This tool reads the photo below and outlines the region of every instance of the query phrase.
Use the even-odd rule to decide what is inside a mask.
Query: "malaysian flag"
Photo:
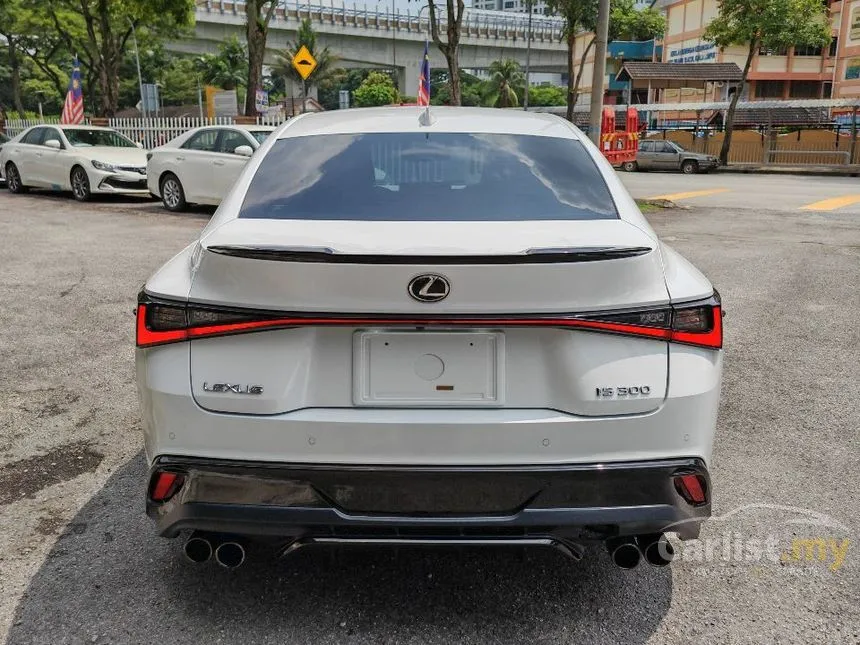
[[[421,65],[419,78],[417,98],[417,104],[420,106],[430,106],[430,69],[429,60],[428,41],[425,41],[425,46],[423,58]]]
[[[84,115],[83,98],[81,81],[80,66],[77,58],[75,56],[72,75],[70,80],[61,118],[61,123],[66,124],[77,124],[83,122]]]

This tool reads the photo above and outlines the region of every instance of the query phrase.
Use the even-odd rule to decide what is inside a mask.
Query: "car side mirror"
[[[234,154],[242,156],[248,157],[252,156],[254,151],[251,146],[247,145],[240,145],[234,149]]]
[[[136,142],[136,144],[135,144],[138,149],[143,149],[143,144],[140,142]]]
[[[56,139],[50,139],[45,141],[44,145],[49,148],[59,150],[63,147],[60,141]]]

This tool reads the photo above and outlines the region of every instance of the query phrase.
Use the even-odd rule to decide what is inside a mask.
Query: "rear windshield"
[[[575,140],[523,135],[443,133],[373,133],[363,134],[318,135],[283,139],[275,142],[251,181],[239,217],[267,219],[408,221],[547,220],[617,219],[615,206],[603,178],[581,143]]]

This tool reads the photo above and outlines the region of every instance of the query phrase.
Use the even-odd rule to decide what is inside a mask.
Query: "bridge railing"
[[[328,4],[318,4],[284,0],[275,12],[275,24],[281,21],[298,21],[309,19],[316,23],[347,26],[364,29],[394,31],[429,34],[430,28],[429,17],[423,7],[418,12],[384,9],[380,10],[379,6],[348,7],[340,0],[330,0]],[[527,39],[529,17],[525,14],[467,8],[463,17],[462,28],[464,36],[489,39]],[[561,18],[533,14],[531,27],[532,41],[559,41],[563,32],[564,22]],[[244,0],[197,0],[198,12],[242,15],[244,11]],[[440,8],[439,15],[440,30],[444,30],[448,24],[447,12]]]

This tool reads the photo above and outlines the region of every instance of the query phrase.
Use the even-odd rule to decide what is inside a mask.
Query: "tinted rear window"
[[[518,135],[442,133],[374,133],[370,134],[319,135],[281,139],[273,145],[252,180],[239,215],[244,218],[397,221],[556,220],[617,219],[617,211],[602,176],[580,142],[568,139]]]

